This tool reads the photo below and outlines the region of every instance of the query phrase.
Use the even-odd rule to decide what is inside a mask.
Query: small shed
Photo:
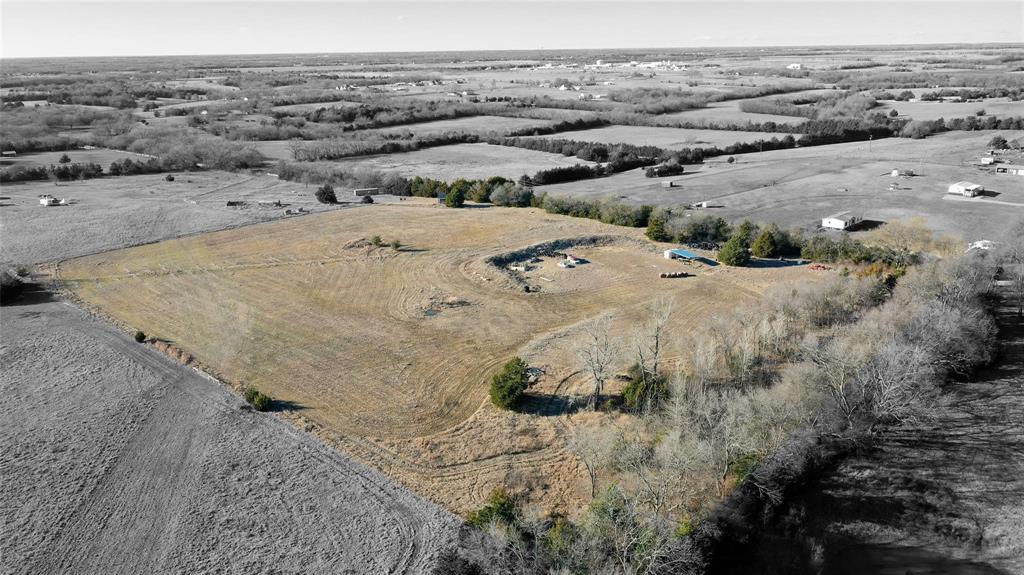
[[[980,164],[983,165],[990,165],[995,163],[996,159],[995,157],[989,156],[985,156],[980,158]]]
[[[845,211],[823,218],[821,225],[824,228],[840,230],[845,230],[853,226],[862,221],[862,218],[849,211]]]
[[[665,259],[680,259],[688,261],[696,260],[701,257],[690,251],[683,249],[670,249],[664,251],[664,255]]]
[[[949,185],[947,193],[961,195],[965,197],[974,197],[985,191],[983,186],[966,181],[961,181]]]

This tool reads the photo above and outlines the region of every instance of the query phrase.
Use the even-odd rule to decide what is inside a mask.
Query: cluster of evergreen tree
[[[132,160],[130,157],[125,159],[112,162],[108,170],[108,174],[112,176],[147,174],[160,173],[165,171],[163,164],[158,158],[150,158],[144,162],[141,160]]]
[[[55,180],[62,181],[80,180],[98,178],[103,176],[103,168],[97,163],[60,163],[56,165],[28,167],[18,166],[0,171],[0,183],[9,183],[25,181]]]

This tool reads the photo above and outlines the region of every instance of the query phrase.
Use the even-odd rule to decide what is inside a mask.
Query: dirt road
[[[874,451],[848,459],[792,501],[787,512],[754,553],[722,572],[813,573],[828,575],[923,574],[1007,575],[1024,573],[1024,323],[1010,306],[1003,306],[998,313],[1003,350],[995,363],[964,382],[949,382],[944,389],[948,402],[932,420],[914,427],[886,431]]]
[[[457,526],[456,518],[399,487],[384,476],[355,463],[273,415],[251,412],[236,395],[191,369],[179,365],[65,303],[40,292],[3,309],[0,346],[0,494],[0,573],[420,573],[430,564],[437,549],[450,541]]]

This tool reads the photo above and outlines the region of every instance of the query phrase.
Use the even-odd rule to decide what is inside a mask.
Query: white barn
[[[965,197],[975,197],[985,190],[983,186],[966,181],[961,181],[949,185],[948,189],[948,193],[961,195]]]
[[[822,219],[821,227],[826,228],[840,230],[844,230],[862,221],[862,218],[849,211],[845,211],[827,217]]]

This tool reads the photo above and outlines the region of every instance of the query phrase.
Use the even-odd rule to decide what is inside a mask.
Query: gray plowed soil
[[[114,330],[73,307],[42,292],[1,310],[0,354],[0,573],[417,573],[427,569],[438,549],[451,541],[458,523],[454,517],[270,415],[249,411],[242,400],[217,383]]]

